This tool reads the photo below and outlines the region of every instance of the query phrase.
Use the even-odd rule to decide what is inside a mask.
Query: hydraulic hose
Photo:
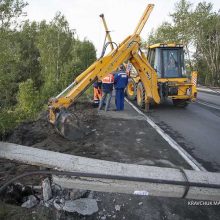
[[[180,171],[183,175],[185,181],[165,180],[161,180],[149,178],[125,176],[117,175],[112,175],[102,174],[92,173],[74,172],[64,171],[44,170],[40,170],[28,172],[22,174],[17,176],[6,182],[0,187],[0,195],[2,194],[7,187],[7,186],[11,184],[15,181],[24,177],[34,175],[54,175],[69,176],[78,178],[83,177],[95,178],[98,179],[98,178],[103,179],[118,180],[129,181],[142,182],[159,184],[163,184],[176,185],[185,187],[185,190],[182,198],[185,198],[190,187],[196,187],[211,188],[220,189],[220,185],[218,184],[196,183],[198,182],[189,182],[186,174],[184,170],[180,169]]]
[[[118,45],[114,42],[107,42],[103,48],[102,53],[99,59],[103,57],[105,54],[107,47],[111,44],[117,45],[116,46],[116,51],[118,49]]]

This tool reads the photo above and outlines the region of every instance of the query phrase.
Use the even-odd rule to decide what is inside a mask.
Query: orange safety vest
[[[114,83],[114,78],[113,74],[109,73],[107,76],[102,79],[102,83],[110,84]]]
[[[101,100],[102,96],[102,92],[100,88],[95,88],[94,86],[94,92],[93,90],[94,95],[94,99],[93,97],[94,102],[99,101]]]

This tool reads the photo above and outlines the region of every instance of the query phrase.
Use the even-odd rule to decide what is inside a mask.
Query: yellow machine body
[[[105,56],[104,55],[96,61],[87,69],[76,78],[75,81],[71,84],[62,92],[56,97],[50,99],[49,104],[49,120],[52,124],[56,124],[56,121],[62,109],[66,109],[76,101],[95,80],[100,80],[104,77],[109,73],[116,71],[119,66],[123,63],[128,61],[132,63],[136,70],[142,82],[147,95],[145,97],[145,103],[148,104],[152,98],[156,103],[160,103],[160,98],[158,93],[157,84],[157,75],[156,71],[152,68],[147,59],[144,53],[140,51],[140,43],[141,41],[140,34],[154,6],[153,4],[149,4],[145,10],[133,34],[129,36],[123,41],[114,49]]]
[[[174,105],[178,105],[181,107],[185,107],[188,102],[192,101],[192,102],[196,100],[197,92],[196,86],[197,80],[197,72],[193,71],[190,77],[183,76],[181,72],[181,77],[167,77],[157,73],[158,91],[160,95],[161,100],[168,98],[173,100]],[[143,108],[143,102],[145,94],[143,93],[145,92],[141,86],[137,86],[143,83],[134,68],[131,68],[129,73],[130,79],[126,91],[127,95],[130,100],[134,100],[137,99],[137,104]],[[150,63],[152,67],[155,66],[155,62],[152,61],[149,51],[155,50],[160,47],[161,51],[158,50],[157,56],[161,62],[163,53],[163,51],[176,51],[180,50],[182,54],[179,55],[183,56],[183,45],[174,43],[162,44],[158,43],[150,46],[148,48],[147,58]],[[161,68],[160,72],[165,71]],[[182,68],[184,67],[184,63],[182,63]],[[180,72],[184,71],[181,68]],[[156,67],[154,71],[157,71]],[[165,63],[166,64],[169,62]]]
[[[134,91],[133,92],[138,94],[137,101],[139,106],[148,108],[149,104],[153,102],[159,104],[163,98],[160,93],[160,85],[167,83],[169,88],[178,88],[178,92],[174,95],[167,96],[175,100],[195,100],[196,94],[196,88],[197,72],[192,73],[191,81],[186,78],[170,78],[168,79],[159,77],[157,72],[148,59],[144,52],[141,51],[140,46],[141,41],[140,34],[154,6],[153,4],[149,4],[146,8],[133,34],[127,37],[114,49],[109,32],[103,15],[100,16],[103,20],[106,31],[106,37],[111,45],[112,51],[105,55],[104,54],[105,50],[103,50],[102,56],[76,78],[67,88],[54,98],[49,99],[49,121],[53,124],[58,127],[57,124],[58,119],[64,123],[68,117],[60,117],[64,111],[63,115],[68,115],[65,111],[71,105],[82,95],[91,84],[97,80],[101,80],[108,74],[116,71],[121,64],[128,63],[135,69],[135,75],[130,74],[130,80],[127,89],[127,93]],[[152,45],[149,49],[157,48],[162,46],[162,44],[158,45]],[[173,44],[168,47],[176,47],[177,45]],[[64,133],[61,128],[58,132]],[[133,86],[132,88],[131,82],[133,82]]]

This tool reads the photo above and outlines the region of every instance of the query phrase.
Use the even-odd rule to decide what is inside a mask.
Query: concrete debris
[[[21,207],[26,208],[31,208],[37,205],[38,203],[38,201],[36,197],[32,195],[30,195],[29,197],[28,195],[28,200],[24,202],[21,206]]]
[[[115,209],[116,211],[120,211],[121,207],[120,205],[115,205]]]
[[[72,189],[70,192],[70,196],[69,196],[71,200],[75,200],[83,197],[89,192],[86,190]]]
[[[65,200],[63,199],[56,199],[53,201],[54,207],[58,210],[62,210],[64,206],[65,202]]]
[[[146,133],[142,131],[136,133],[139,135],[145,135]]]
[[[82,215],[92,215],[92,214],[97,212],[98,210],[98,208],[97,203],[95,199],[81,198],[83,199],[73,200],[75,201],[70,200],[66,201],[64,206],[63,209],[64,211],[71,212],[76,212]]]
[[[103,216],[99,219],[103,220],[106,220],[106,216]]]
[[[141,138],[137,138],[136,141],[138,143],[140,143],[142,139]]]
[[[52,184],[51,186],[52,190],[52,196],[55,198],[64,198],[67,200],[71,199],[69,197],[69,190],[65,189],[62,189],[62,187],[56,184]]]
[[[148,196],[150,194],[148,192],[143,190],[144,191],[140,191],[136,190],[138,191],[134,191],[134,195],[143,195]]]
[[[94,192],[92,191],[91,190],[87,198],[92,199],[94,198]]]
[[[53,198],[47,201],[41,201],[44,203],[42,203],[44,206],[48,208],[52,206],[53,205],[54,199]]]
[[[50,182],[49,178],[47,178],[43,180],[42,185],[43,193],[43,197],[44,201],[47,201],[51,199],[52,197],[52,191]]]
[[[64,189],[60,191],[59,196],[60,198],[64,198],[66,200],[70,200],[70,191],[68,189]],[[54,195],[53,194],[53,196],[54,196]]]
[[[138,204],[139,206],[143,205],[143,202],[139,202]]]

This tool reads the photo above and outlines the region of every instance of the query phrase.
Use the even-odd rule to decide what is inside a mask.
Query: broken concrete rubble
[[[81,198],[85,196],[89,191],[88,190],[84,190],[72,189],[70,192],[70,199],[73,200]]]
[[[82,215],[92,215],[92,214],[97,212],[98,211],[98,207],[97,202],[95,199],[81,198],[83,199],[79,199],[72,201],[73,200],[65,201],[65,206],[64,204],[63,210],[69,212],[76,212]]]
[[[59,211],[63,209],[65,202],[65,200],[63,199],[55,199],[53,202],[54,207],[58,210],[59,210]]]
[[[136,139],[134,129],[138,126],[130,119],[122,120],[118,118],[114,119],[104,119],[104,115],[101,119],[106,123],[102,123],[98,118],[96,122],[92,121],[91,128],[97,128],[97,131],[91,136],[88,135],[83,141],[75,142],[66,141],[62,138],[58,137],[46,123],[46,119],[32,123],[25,124],[18,128],[14,133],[15,143],[19,143],[25,145],[31,145],[34,147],[56,151],[81,156],[91,157],[97,159],[107,160],[121,162],[148,165],[158,165],[158,159],[162,158],[167,159],[177,166],[181,165],[184,168],[188,168],[181,164],[181,160],[174,154],[170,153],[171,157],[164,149],[162,156],[158,157],[157,149],[161,147],[160,143],[156,147],[152,142],[151,137],[156,140],[159,138],[152,135],[151,130],[146,131],[146,125],[139,120],[138,127],[142,132],[137,134],[141,138],[149,138],[151,143],[143,145],[141,141],[137,146],[133,143]],[[155,198],[151,197],[122,194],[101,193],[94,192],[93,199],[99,200],[98,206],[101,211],[104,207],[106,211],[99,215],[98,212],[87,218],[92,219],[100,219],[101,216],[107,216],[106,219],[123,219],[124,214],[127,220],[142,219],[180,219],[178,220],[190,219],[194,216],[199,219],[214,219],[218,220],[217,216],[220,216],[220,212],[219,207],[189,207],[186,200],[174,199]],[[59,211],[62,215],[70,215],[66,218],[63,216],[59,219],[78,219],[78,214],[70,213]],[[125,144],[121,144],[120,140],[113,138],[113,134],[115,138],[115,133],[123,136]],[[121,204],[126,201],[125,208],[123,206],[120,211],[115,211],[115,204]],[[123,128],[120,132],[116,129],[118,121],[123,123]],[[63,189],[56,185],[58,190],[59,201],[63,194]],[[4,166],[10,162],[6,162],[0,164],[0,171],[5,171]],[[19,207],[24,214],[32,210],[24,209]],[[47,219],[56,219],[56,216],[53,217],[50,212]],[[43,214],[51,209],[43,207]],[[22,170],[19,166],[15,166],[14,170],[18,173],[18,168]],[[83,108],[86,110],[88,109],[86,117],[92,110],[88,108]],[[39,204],[33,209],[38,213]],[[108,215],[109,213],[113,215],[109,218]],[[4,172],[9,176],[10,172]],[[53,198],[58,197],[54,193]],[[137,205],[142,201],[143,205]],[[129,124],[130,133],[127,129]],[[53,214],[58,212],[54,209]],[[163,165],[168,167],[168,163]],[[38,220],[43,218],[34,218]],[[42,124],[46,126],[42,128]],[[126,137],[130,137],[129,141]]]
[[[38,199],[33,195],[32,195],[28,196],[28,197],[27,201],[24,202],[21,206],[21,207],[26,208],[31,208],[35,206],[39,203]]]
[[[70,189],[72,190],[61,188],[59,185],[53,184],[52,185],[48,177],[42,181],[42,190],[40,194],[37,193],[37,197],[35,194],[37,192],[31,191],[32,195],[26,195],[24,192],[22,195],[22,188],[26,192],[28,188],[19,183],[12,185],[7,188],[7,200],[10,194],[10,200],[13,204],[17,204],[24,208],[30,209],[36,206],[41,207],[54,208],[59,211],[74,212],[83,215],[91,215],[98,211],[97,200],[91,198],[94,194],[87,190]],[[90,194],[90,198],[81,198],[84,197],[88,197]]]
[[[120,211],[121,207],[120,205],[115,205],[115,209],[116,211]]]
[[[52,191],[50,182],[49,178],[45,178],[47,179],[44,179],[42,183],[43,197],[44,201],[47,201],[51,199],[52,197]]]

